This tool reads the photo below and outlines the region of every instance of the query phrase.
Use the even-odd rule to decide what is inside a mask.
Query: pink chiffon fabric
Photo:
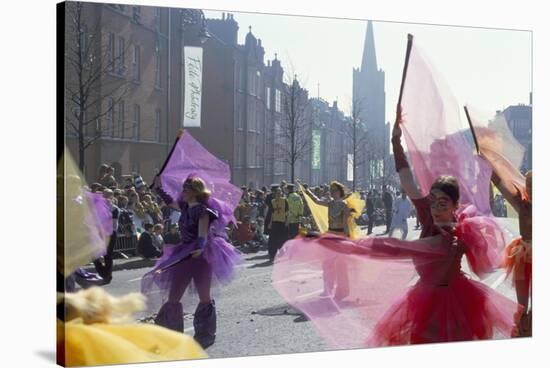
[[[284,299],[307,316],[321,335],[335,348],[351,348],[511,337],[515,332],[515,320],[520,307],[514,302],[479,281],[475,281],[461,269],[464,254],[470,270],[482,279],[499,266],[505,242],[499,227],[493,220],[480,215],[472,205],[462,212],[454,235],[465,244],[465,249],[460,249],[444,237],[410,241],[371,237],[354,240],[339,236],[326,234],[318,238],[300,237],[286,242],[276,258],[273,273],[273,285]],[[347,296],[323,294],[325,279],[342,279],[342,271],[347,273]],[[326,268],[327,261],[334,266]]]
[[[475,153],[472,136],[466,120],[462,118],[463,112],[447,84],[419,47],[413,44],[410,56],[408,70],[403,90],[402,105],[403,122],[401,126],[405,140],[409,159],[418,185],[423,195],[427,195],[433,182],[439,175],[453,175],[459,180],[461,205],[473,204],[482,214],[491,215],[489,193],[491,169],[487,162]]]

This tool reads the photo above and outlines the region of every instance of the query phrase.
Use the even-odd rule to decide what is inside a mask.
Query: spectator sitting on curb
[[[169,232],[165,235],[164,239],[164,243],[167,244],[179,244],[181,241],[181,236],[178,230],[178,226],[175,222],[169,226]]]
[[[142,257],[147,259],[159,257],[161,254],[160,250],[154,246],[152,233],[153,229],[153,225],[149,223],[144,224],[145,231],[142,233],[138,242],[137,251]]]
[[[242,222],[241,221],[237,222],[236,239],[235,238],[236,244],[234,245],[242,246],[246,245],[250,241],[253,239],[253,232],[251,226],[250,220],[250,216],[245,216]]]
[[[153,228],[153,236],[152,234],[153,241],[153,245],[158,249],[162,250],[164,246],[164,240],[162,235],[163,231],[164,228],[162,224],[155,224]]]

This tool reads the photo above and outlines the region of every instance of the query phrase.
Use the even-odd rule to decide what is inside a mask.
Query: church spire
[[[361,68],[361,72],[367,72],[365,71],[372,72],[378,70],[376,56],[373,28],[372,21],[369,20],[367,23],[367,29],[363,51],[362,61]]]

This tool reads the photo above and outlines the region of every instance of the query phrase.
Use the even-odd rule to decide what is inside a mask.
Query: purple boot
[[[201,345],[203,349],[206,348],[214,343],[216,334],[216,312],[214,299],[208,303],[199,303],[195,311],[193,323],[195,332],[194,339]]]
[[[183,333],[184,328],[183,317],[183,310],[181,302],[166,302],[161,308],[155,318],[155,324],[175,331]]]
[[[78,268],[74,273],[76,283],[83,288],[87,288],[93,286],[98,286],[103,284],[103,278],[99,276],[99,275],[95,273],[91,273],[87,271],[82,268]]]

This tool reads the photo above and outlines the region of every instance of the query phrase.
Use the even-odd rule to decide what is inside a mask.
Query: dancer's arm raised
[[[319,199],[309,188],[310,187],[305,187],[304,190],[305,194],[309,195],[312,200],[317,204],[319,205],[328,206],[329,202],[329,201],[323,199]]]
[[[418,199],[423,197],[415,182],[408,162],[401,143],[401,138],[402,132],[400,126],[402,119],[400,105],[397,109],[396,119],[392,133],[392,146],[395,162],[395,166],[400,178],[401,185],[411,200]]]
[[[181,210],[179,204],[166,192],[162,189],[160,177],[157,174],[154,179],[154,183],[155,189],[157,193],[166,204],[166,205],[179,211]]]

